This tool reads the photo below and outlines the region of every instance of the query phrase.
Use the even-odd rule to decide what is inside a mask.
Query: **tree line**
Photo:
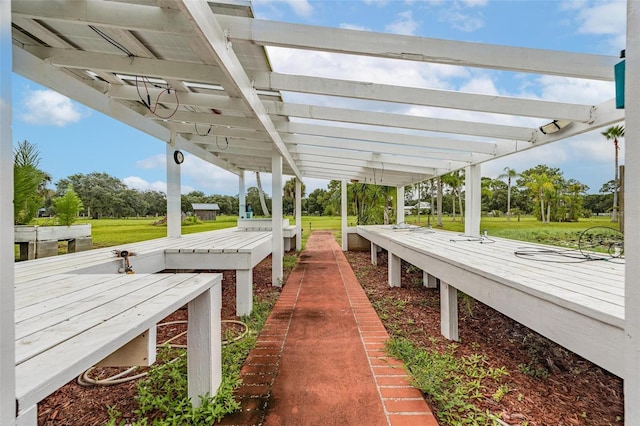
[[[45,216],[60,215],[65,206],[74,205],[85,216],[93,218],[115,218],[149,216],[162,216],[166,214],[166,193],[159,191],[131,189],[119,179],[104,173],[74,174],[55,183],[56,190],[48,189],[52,177],[39,168],[39,153],[34,145],[25,140],[14,151],[14,173],[15,193],[14,210],[16,224],[28,224],[39,212]],[[540,165],[518,173],[515,169],[505,168],[505,173],[494,179],[483,177],[481,184],[482,213],[495,216],[505,215],[509,220],[513,215],[531,214],[543,222],[572,221],[595,214],[610,214],[616,220],[618,183],[618,178],[605,183],[597,194],[586,194],[589,188],[575,179],[565,179],[560,169]],[[465,212],[464,194],[465,180],[464,169],[405,187],[405,206],[423,206],[425,201],[430,208],[413,210],[419,214],[427,214],[440,225],[443,215],[449,215],[455,220]],[[347,186],[348,214],[357,216],[358,224],[389,223],[395,221],[397,214],[397,188],[366,184],[352,183]],[[326,189],[318,188],[305,197],[304,184],[302,192],[302,213],[309,215],[335,215],[341,212],[341,181],[331,180]],[[193,212],[192,203],[217,203],[221,215],[238,215],[239,195],[207,195],[200,190],[181,195],[181,207],[183,214]],[[246,204],[251,205],[254,215],[265,216],[271,209],[271,198],[258,187],[249,187],[246,194]],[[289,215],[295,214],[295,177],[285,182],[283,190],[283,213]],[[617,154],[618,138],[624,136],[624,128],[616,127],[603,132],[607,140],[613,139]]]

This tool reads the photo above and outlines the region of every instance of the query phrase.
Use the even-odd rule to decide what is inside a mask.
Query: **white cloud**
[[[69,124],[77,122],[86,115],[88,111],[84,113],[79,107],[68,98],[52,90],[44,89],[46,90],[33,90],[27,93],[23,101],[23,105],[24,111],[21,115],[21,119],[29,124],[40,125],[53,125],[59,127],[63,127]]]
[[[482,7],[487,5],[488,4],[488,0],[461,0],[462,4],[468,7]]]
[[[415,20],[414,20],[412,11],[408,10],[398,14],[395,20],[389,24],[384,27],[386,31],[394,34],[409,35],[414,35],[420,24]]]
[[[536,81],[541,87],[541,97],[546,100],[559,101],[571,103],[590,104],[597,104],[615,97],[615,86],[613,82],[609,82],[590,80],[552,76],[542,76]]]
[[[585,6],[585,2],[574,2],[582,7],[572,9],[571,4],[565,8],[577,12],[576,19],[579,25],[578,33],[605,36],[609,36],[608,43],[614,51],[616,53],[626,46],[626,1],[620,0],[606,0],[604,1],[598,1],[591,5]]]
[[[166,167],[166,155],[158,154],[153,156],[145,158],[136,162],[136,167],[140,169],[151,169],[162,168]]]
[[[296,15],[303,17],[310,17],[313,13],[313,8],[310,3],[306,0],[284,0],[293,10]]]
[[[450,23],[453,28],[465,32],[473,32],[485,26],[484,19],[480,16],[474,16],[464,13],[459,10],[448,9],[443,11],[440,17],[442,21]]]
[[[150,190],[155,191],[159,191],[165,193],[167,192],[167,183],[162,181],[149,182],[140,177],[136,176],[130,176],[121,180],[131,189],[136,189],[142,191],[146,191]]]

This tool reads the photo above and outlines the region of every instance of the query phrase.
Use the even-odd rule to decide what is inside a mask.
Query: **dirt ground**
[[[545,339],[523,326],[478,302],[472,302],[468,307],[462,299],[460,309],[460,344],[456,353],[465,354],[478,353],[487,356],[488,367],[507,367],[510,392],[499,402],[489,399],[480,403],[494,413],[501,413],[505,424],[534,426],[545,425],[623,425],[622,380]],[[378,257],[378,266],[371,266],[369,252],[349,252],[347,256],[362,286],[372,300],[384,300],[388,319],[384,321],[391,334],[401,334],[416,342],[444,347],[450,343],[440,337],[439,322],[439,298],[437,290],[424,288],[421,284],[422,272],[403,263],[403,288],[389,288],[387,284],[386,254]],[[108,387],[83,387],[72,381],[39,404],[38,424],[51,426],[102,425],[108,420],[107,406],[113,406],[128,418],[135,408],[135,381]],[[260,298],[279,290],[271,286],[271,261],[269,257],[254,269],[254,292]],[[233,271],[225,271],[223,283],[223,319],[235,319],[235,279]],[[157,339],[161,342],[181,331],[185,326],[178,324],[159,328]],[[528,365],[532,371],[549,373],[545,378],[519,372],[519,365]],[[186,310],[180,310],[166,319],[172,321],[186,318]]]

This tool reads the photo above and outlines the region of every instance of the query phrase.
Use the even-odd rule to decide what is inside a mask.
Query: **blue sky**
[[[614,55],[624,48],[626,4],[623,0],[564,1],[468,0],[371,0],[329,1],[292,0],[281,1],[259,0],[253,2],[256,17],[307,24],[507,45]],[[165,143],[129,127],[13,73],[12,77],[13,137],[14,144],[25,139],[39,147],[42,169],[52,175],[54,182],[75,173],[105,172],[122,180],[132,188],[165,190]],[[268,49],[273,69],[339,78],[347,78],[391,84],[413,84],[426,87],[587,103],[614,97],[613,83],[591,82],[553,77],[545,77],[472,69],[458,69],[442,65],[406,63],[398,69],[388,61],[309,52],[305,58],[284,49]],[[597,192],[603,183],[613,178],[613,147],[597,131],[483,165],[483,176],[496,177],[506,166],[521,171],[539,164],[561,168],[566,178],[574,178],[588,185],[592,193]],[[182,170],[183,193],[198,189],[206,194],[237,194],[238,185],[236,176],[187,154]],[[317,187],[326,188],[326,181],[306,180],[307,194]],[[462,116],[473,118],[473,113],[439,112],[441,117]],[[247,172],[247,186],[255,186],[255,176]],[[266,191],[270,193],[270,175],[263,178]],[[302,99],[285,93],[285,101],[296,101]],[[530,122],[508,122],[514,124],[537,125]],[[619,158],[623,164],[624,147]]]

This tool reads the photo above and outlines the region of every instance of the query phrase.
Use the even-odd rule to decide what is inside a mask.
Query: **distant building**
[[[405,215],[408,215],[417,214],[417,210],[418,206],[418,204],[421,211],[421,212],[425,212],[431,208],[431,206],[430,202],[422,201],[420,202],[414,206],[405,206]]]
[[[217,203],[192,203],[192,206],[195,216],[202,221],[215,220],[220,209]]]

